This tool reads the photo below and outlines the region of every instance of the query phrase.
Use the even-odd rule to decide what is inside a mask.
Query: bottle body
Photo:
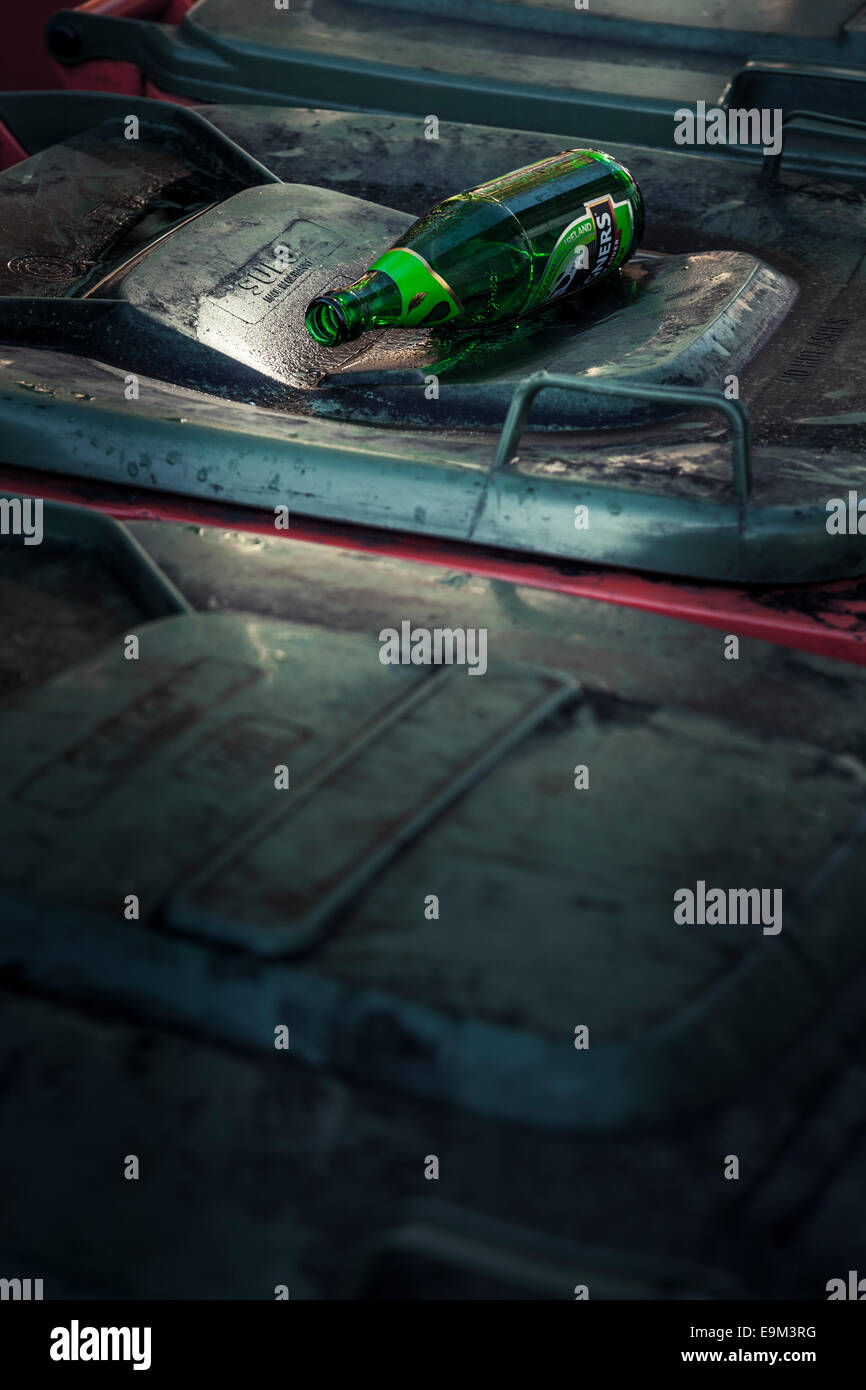
[[[459,318],[468,327],[514,318],[596,282],[618,269],[637,247],[643,231],[643,203],[638,187],[626,169],[609,156],[595,150],[574,150],[560,154],[444,200],[407,230],[399,244],[382,254],[355,284],[315,298],[307,309],[307,328],[318,341],[332,343],[354,337],[371,328],[431,326]]]

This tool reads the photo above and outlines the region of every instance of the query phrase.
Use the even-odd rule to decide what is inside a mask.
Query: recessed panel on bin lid
[[[434,335],[388,332],[356,345],[356,354],[320,382],[314,399],[317,413],[369,423],[409,422],[451,428],[499,426],[517,387],[531,371],[542,371],[636,384],[673,383],[685,387],[714,387],[729,374],[742,371],[780,326],[798,296],[795,283],[752,256],[731,251],[672,257],[640,251],[623,269],[618,281],[561,301],[517,321],[480,332],[441,329]],[[663,418],[681,407],[634,397],[579,396],[552,388],[539,397],[531,416],[531,428],[623,427]],[[422,389],[434,380],[436,393]]]
[[[378,641],[238,619],[190,616],[148,625],[141,633],[139,660],[126,660],[123,643],[34,692],[7,716],[7,730],[17,750],[0,777],[16,813],[10,828],[6,886],[28,883],[51,842],[53,869],[41,875],[40,897],[109,914],[120,882],[140,878],[153,913],[166,896],[238,837],[245,840],[259,822],[268,827],[289,805],[331,802],[333,779],[342,788],[356,760],[384,761],[385,777],[378,804],[382,825],[366,811],[357,826],[363,850],[344,859],[336,841],[333,871],[308,898],[316,921],[329,891],[381,856],[408,819],[429,820],[534,723],[550,712],[571,688],[570,681],[518,668],[484,680],[468,679],[467,669],[435,675],[419,665],[382,665]],[[391,775],[393,752],[417,735],[429,741],[430,758],[412,779]],[[292,795],[275,789],[276,768],[290,768]],[[306,859],[299,833],[293,840],[300,865]],[[285,929],[305,930],[304,912]]]
[[[556,673],[492,663],[486,674],[380,665],[377,640],[216,616],[164,620],[141,628],[142,660],[125,662],[120,644],[24,698],[0,720],[9,755],[0,777],[9,835],[1,878],[4,901],[3,953],[36,987],[101,997],[118,1006],[247,1045],[273,1018],[287,1019],[297,1058],[487,1113],[566,1130],[603,1130],[693,1109],[721,1097],[789,1043],[830,1001],[864,950],[850,906],[862,891],[863,788],[857,768],[803,742],[757,740],[724,722],[583,693]],[[760,922],[719,925],[677,923],[674,893],[700,885],[782,893],[782,930],[767,935]],[[575,749],[590,768],[591,791],[573,790]],[[122,903],[129,892],[140,898],[141,920],[126,920]],[[572,1046],[579,1022],[591,1028],[588,1052]],[[290,767],[289,790],[275,788],[274,768]],[[439,899],[438,919],[423,910],[430,893]]]
[[[306,304],[336,276],[348,283],[364,270],[373,248],[386,247],[413,222],[411,216],[315,187],[277,183],[243,191],[191,221],[153,249],[105,294],[121,296],[147,315],[277,380],[299,388],[311,385],[323,372],[322,351],[303,327]],[[335,366],[357,354],[358,344],[351,343],[325,360]]]

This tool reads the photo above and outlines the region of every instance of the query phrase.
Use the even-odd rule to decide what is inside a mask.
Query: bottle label
[[[456,294],[443,278],[435,272],[425,259],[409,248],[397,247],[387,251],[371,265],[370,271],[380,271],[388,275],[399,289],[402,300],[402,311],[398,322],[401,327],[419,327],[426,324],[441,323],[462,314],[462,306]]]
[[[583,212],[567,226],[555,244],[542,274],[523,309],[531,309],[592,283],[621,264],[627,257],[633,240],[634,220],[632,205],[628,198],[616,204],[610,195],[604,195],[585,204]]]

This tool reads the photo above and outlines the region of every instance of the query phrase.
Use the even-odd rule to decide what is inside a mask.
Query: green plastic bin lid
[[[826,1010],[865,950],[856,910],[864,881],[862,773],[856,761],[784,736],[769,741],[720,719],[582,688],[569,676],[487,651],[487,670],[380,662],[380,637],[253,618],[181,610],[122,629],[101,651],[28,688],[0,712],[3,853],[0,965],[39,991],[109,1002],[113,1008],[232,1043],[258,1046],[283,1021],[299,1060],[522,1123],[595,1132],[680,1114],[720,1100]],[[676,922],[674,894],[757,887],[782,896],[778,932],[760,924],[706,925]],[[75,508],[55,512],[38,562],[48,563],[52,543],[77,523]],[[651,643],[661,620],[635,612],[631,631]],[[149,612],[177,602],[172,586],[151,593]],[[140,586],[136,549],[126,552],[127,583]],[[575,760],[589,768],[589,790],[573,789]],[[614,669],[624,638],[613,633],[608,668]],[[589,1049],[573,1046],[576,1026],[589,1028]],[[604,615],[588,606],[586,642]],[[138,658],[127,659],[131,634],[138,638]]]
[[[864,396],[866,365],[858,346],[866,293],[851,190],[796,178],[782,185],[749,182],[733,162],[614,147],[639,176],[654,223],[643,249],[616,282],[486,334],[382,332],[335,350],[315,345],[303,326],[303,309],[316,292],[353,278],[411,222],[413,152],[420,139],[410,120],[292,112],[215,112],[212,120],[158,103],[88,96],[55,99],[53,128],[44,104],[4,97],[0,113],[36,146],[31,159],[0,176],[4,234],[0,266],[0,415],[8,464],[147,488],[545,555],[737,583],[829,580],[866,572],[863,537],[847,524],[849,496],[866,492]],[[559,147],[557,139],[491,130],[459,133],[467,176]],[[305,179],[355,141],[369,152],[328,186]],[[847,526],[828,529],[828,503],[843,500]],[[130,105],[141,125],[135,142],[123,135]],[[391,206],[363,195],[370,186],[390,190]],[[388,160],[376,157],[369,143],[388,134]],[[430,173],[444,179],[442,156],[425,155]],[[294,172],[284,183],[264,159]]]
[[[359,422],[475,428],[499,425],[518,384],[534,369],[696,387],[715,385],[723,372],[739,372],[779,325],[796,299],[796,285],[751,256],[734,252],[688,256],[640,255],[612,291],[559,307],[494,332],[449,334],[400,330],[373,332],[335,349],[319,346],[304,328],[304,312],[309,299],[331,285],[353,283],[381,247],[397,240],[413,220],[407,215],[324,189],[298,184],[270,184],[242,192],[185,223],[113,283],[111,294],[135,307],[148,321],[178,332],[299,391],[311,391],[314,411]],[[583,397],[550,390],[541,399],[533,423],[553,427],[641,422],[660,413],[658,403],[635,398]],[[284,271],[274,267],[276,246],[289,264]],[[424,391],[433,374],[437,392]]]
[[[734,85],[749,59],[759,63],[765,98],[754,102],[731,100],[731,106],[817,110],[862,121],[866,116],[862,69],[866,53],[866,29],[857,0],[835,0],[824,5],[739,2],[718,7],[625,0],[583,7],[541,0],[432,0],[421,8],[411,0],[343,0],[324,6],[311,0],[294,0],[290,9],[238,0],[202,0],[175,26],[65,9],[48,20],[47,41],[53,56],[73,66],[94,58],[132,62],[159,90],[212,102],[247,102],[352,108],[584,135],[607,140],[639,141],[673,148],[674,110],[702,99],[712,107]],[[817,84],[809,75],[818,64],[823,70]]]

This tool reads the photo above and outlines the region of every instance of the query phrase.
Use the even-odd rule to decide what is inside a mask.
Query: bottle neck
[[[369,328],[389,322],[399,322],[402,310],[402,295],[391,277],[379,271],[371,271],[350,286],[328,292],[313,299],[306,309],[306,326],[312,337],[321,344],[332,346],[357,338]]]

